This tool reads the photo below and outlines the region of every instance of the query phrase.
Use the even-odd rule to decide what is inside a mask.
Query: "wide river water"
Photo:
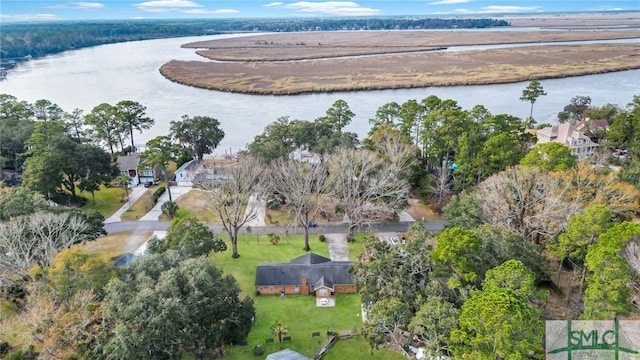
[[[527,82],[493,85],[440,87],[283,96],[247,95],[204,90],[170,82],[159,73],[159,66],[172,59],[187,60],[204,60],[191,49],[179,48],[184,43],[239,35],[218,35],[214,36],[162,39],[105,45],[68,52],[23,63],[0,82],[0,93],[7,93],[29,102],[39,99],[47,99],[58,104],[67,112],[79,107],[87,113],[95,106],[104,102],[113,104],[125,99],[137,101],[146,106],[148,115],[156,119],[156,126],[135,137],[135,143],[143,143],[156,136],[168,134],[169,121],[180,119],[183,114],[209,116],[217,118],[226,134],[216,154],[231,150],[236,151],[243,148],[270,123],[282,116],[288,116],[292,119],[313,120],[324,115],[327,109],[338,99],[345,99],[356,116],[346,130],[356,132],[362,140],[370,128],[368,121],[383,104],[394,101],[400,103],[410,99],[420,100],[430,95],[456,100],[465,110],[481,103],[494,114],[507,113],[523,118],[529,115],[530,104],[518,100]],[[534,107],[534,117],[538,123],[554,123],[558,112],[576,95],[590,96],[594,105],[612,104],[625,105],[632,100],[633,95],[640,95],[640,69],[605,74],[545,80],[541,81],[547,95],[539,98]]]

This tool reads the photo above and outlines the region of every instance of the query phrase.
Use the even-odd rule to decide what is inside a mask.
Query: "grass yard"
[[[292,349],[309,357],[313,356],[327,338],[326,331],[359,331],[361,324],[360,295],[354,294],[337,294],[335,308],[318,308],[315,304],[315,298],[311,296],[289,296],[282,298],[276,295],[256,295],[254,286],[256,265],[265,262],[286,262],[305,253],[302,249],[304,241],[303,235],[292,235],[287,238],[283,237],[278,245],[271,244],[266,235],[241,235],[238,241],[238,250],[241,258],[232,260],[230,250],[212,255],[212,259],[217,266],[224,270],[225,274],[233,274],[242,289],[242,296],[249,295],[254,299],[256,311],[256,321],[248,337],[246,346],[226,347],[226,359],[245,359],[254,358],[253,347],[258,344],[264,347],[265,355],[279,350],[279,345],[270,330],[272,324],[279,319],[288,329],[292,340],[284,343],[282,347]],[[362,354],[344,357],[341,350],[330,350],[329,355],[334,354],[333,359],[387,359],[391,358],[388,351],[377,351],[371,356],[369,346],[360,338],[355,338],[347,341],[347,344],[356,343],[357,351],[348,354]],[[319,241],[317,234],[310,237],[310,245],[314,253],[328,257],[327,244]],[[356,258],[362,247],[362,235],[358,235],[356,243],[350,244],[350,258]],[[311,337],[312,332],[321,332],[321,337]],[[274,338],[274,343],[268,344],[264,342],[269,338]]]
[[[364,339],[358,336],[348,339],[340,340],[335,343],[331,349],[323,359],[324,360],[364,359],[396,360],[405,360],[404,356],[397,352],[387,349],[381,349],[372,352],[371,348]]]
[[[88,200],[87,204],[81,209],[86,210],[96,210],[102,214],[106,219],[116,212],[123,204],[121,201],[125,196],[123,189],[119,187],[106,187],[102,185],[99,191],[95,191],[95,205],[92,196],[90,192],[80,192],[79,195],[87,198]]]
[[[152,194],[159,188],[154,186],[150,188],[145,189],[144,193],[130,208],[121,215],[121,219],[124,221],[136,221],[143,216],[149,212],[153,207]]]
[[[103,236],[94,241],[88,242],[82,245],[78,245],[84,250],[91,253],[95,253],[107,255],[111,257],[115,257],[127,252],[133,252],[154,233],[151,231],[145,231],[141,232],[125,232],[112,235]]]
[[[196,219],[205,224],[220,224],[219,218],[215,215],[210,205],[209,196],[199,189],[193,189],[186,194],[180,197],[177,201],[179,208],[178,212],[176,215],[177,218],[182,218],[191,217]],[[168,220],[164,214],[160,217],[162,221]]]

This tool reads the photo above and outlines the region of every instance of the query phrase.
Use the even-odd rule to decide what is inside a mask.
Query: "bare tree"
[[[566,194],[570,189],[570,184],[539,170],[526,167],[514,167],[490,177],[478,185],[475,195],[479,198],[481,215],[487,223],[498,225],[522,235],[524,239],[534,242],[539,242],[543,239],[552,237],[563,231],[570,217],[581,208],[575,201],[570,201]]]
[[[276,193],[284,199],[288,208],[294,215],[293,221],[300,224],[304,229],[305,233],[305,244],[303,250],[310,251],[309,240],[309,229],[313,220],[316,218],[321,207],[321,198],[324,188],[324,184],[326,177],[326,167],[322,164],[318,164],[304,163],[290,160],[278,159],[272,163],[269,176],[269,191]]]
[[[446,203],[451,191],[453,184],[453,179],[451,171],[444,161],[441,167],[435,174],[431,175],[435,181],[428,187],[428,191],[436,198],[435,204],[437,209],[442,209]]]
[[[377,154],[366,150],[343,149],[329,159],[329,176],[326,183],[327,192],[338,199],[349,221],[348,240],[353,241],[353,232],[356,227],[364,225],[370,226],[378,222],[388,220],[396,212],[406,207],[409,190],[409,183],[398,175],[405,171],[401,163],[387,161]]]
[[[232,258],[239,258],[237,243],[239,230],[248,222],[257,218],[261,210],[250,205],[249,200],[253,195],[258,199],[261,195],[261,183],[263,171],[263,166],[256,159],[244,158],[236,165],[227,167],[225,176],[206,176],[200,177],[195,180],[197,186],[205,190],[209,190],[211,204],[214,212],[218,216],[230,238],[232,246]]]
[[[28,216],[13,218],[5,222],[0,223],[0,280],[9,279],[15,276],[25,276],[28,269],[35,264],[45,268],[50,266],[58,252],[69,247],[74,244],[82,242],[92,238],[89,232],[91,226],[76,215],[68,213],[37,213]]]

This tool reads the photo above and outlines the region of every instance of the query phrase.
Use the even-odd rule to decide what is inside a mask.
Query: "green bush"
[[[166,190],[166,188],[164,187],[160,187],[153,193],[152,197],[153,203],[156,204],[161,196]]]
[[[258,344],[254,346],[253,353],[256,356],[260,356],[264,355],[264,348],[259,344]]]
[[[324,234],[320,234],[319,237],[319,241],[322,242],[326,242],[326,238]]]
[[[273,245],[277,245],[280,242],[281,238],[277,235],[273,233],[271,233],[267,236],[269,236],[269,240]]]

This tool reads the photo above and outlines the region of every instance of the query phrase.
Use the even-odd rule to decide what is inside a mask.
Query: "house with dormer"
[[[573,154],[577,156],[579,160],[584,160],[593,155],[594,155],[599,145],[572,124],[568,123],[562,123],[564,124],[555,125],[538,130],[537,133],[538,143],[551,142],[558,142],[571,148]]]
[[[130,153],[118,156],[116,163],[121,174],[127,174],[131,179],[129,188],[135,187],[141,183],[155,182],[160,176],[160,175],[153,167],[142,165],[142,161],[138,153]]]
[[[262,294],[312,295],[318,298],[328,298],[337,293],[356,293],[355,282],[348,270],[354,263],[349,261],[334,261],[313,253],[308,253],[284,263],[265,263],[259,264],[256,270],[256,277],[255,284],[257,293]]]

